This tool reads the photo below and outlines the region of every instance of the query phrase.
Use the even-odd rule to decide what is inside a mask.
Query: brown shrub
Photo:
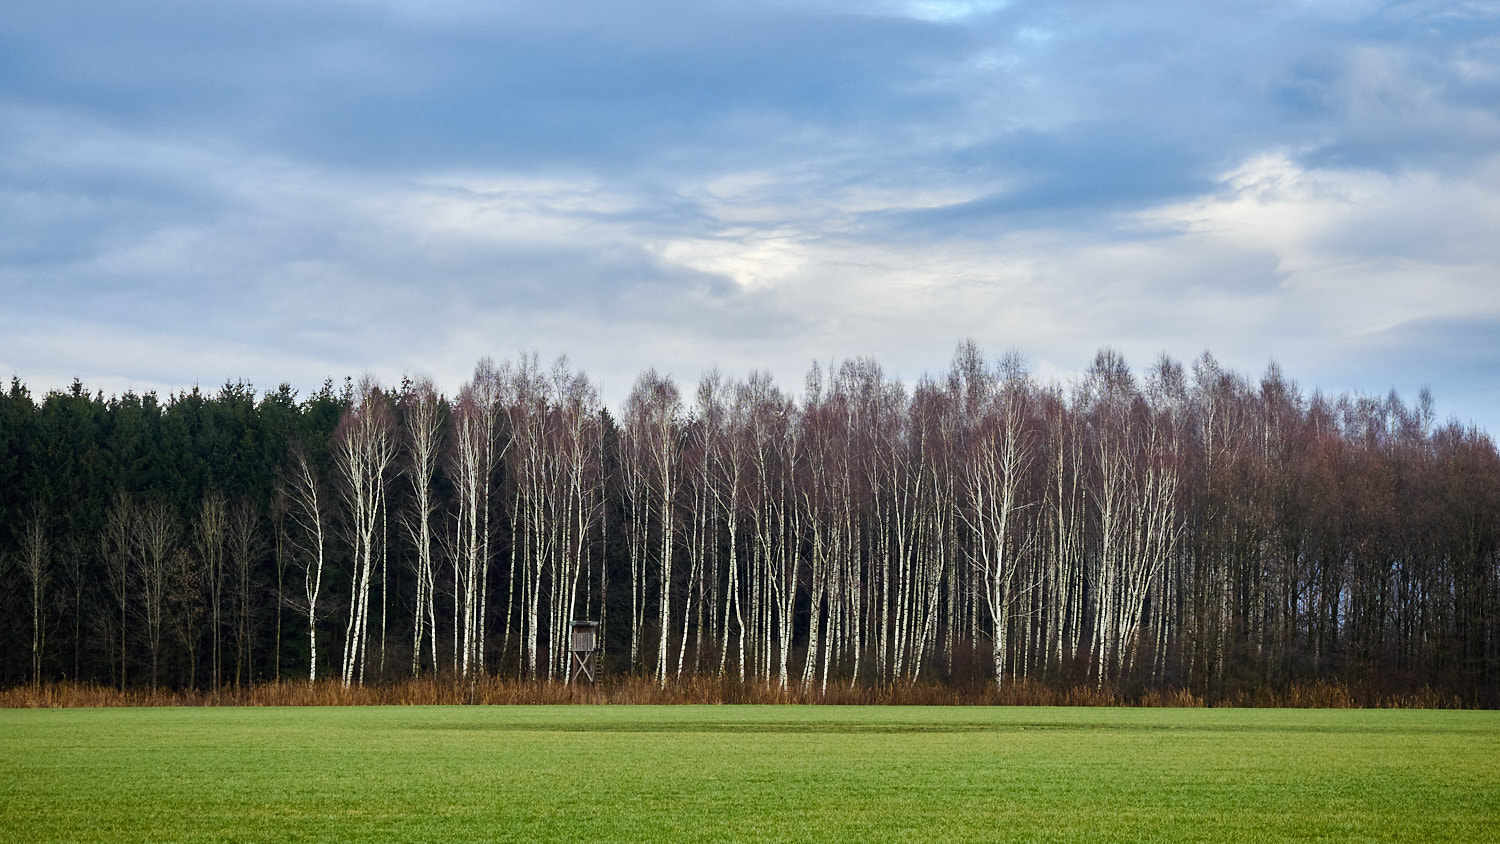
[[[738,680],[730,677],[695,676],[661,682],[636,676],[610,678],[595,686],[483,676],[466,682],[438,676],[377,685],[346,687],[336,680],[270,682],[238,688],[226,687],[215,691],[126,689],[71,682],[18,686],[0,691],[0,708],[132,707],[163,706],[278,706],[596,704],[644,705],[721,704],[1090,706],[1203,707],[1208,702],[1184,688],[1150,688],[1127,699],[1112,687],[1088,685],[1053,686],[1031,680],[961,687],[928,681],[907,681],[866,686],[837,681],[825,687]],[[1336,682],[1295,683],[1281,690],[1266,688],[1213,700],[1215,706],[1309,708],[1464,708],[1464,700],[1426,687],[1398,694],[1382,694]]]

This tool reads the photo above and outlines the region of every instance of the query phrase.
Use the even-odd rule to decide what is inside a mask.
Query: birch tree
[[[975,545],[975,563],[981,570],[986,602],[992,622],[992,660],[996,685],[1003,685],[1006,674],[1007,633],[1018,593],[1031,586],[1020,582],[1022,541],[1018,512],[1032,503],[1022,500],[1025,476],[1035,455],[1027,425],[1030,415],[1031,383],[1018,357],[1012,356],[1003,360],[995,389],[980,400],[982,417],[965,475],[970,506],[965,512]]]
[[[451,555],[458,592],[455,608],[455,672],[466,679],[483,673],[490,553],[491,478],[509,446],[509,439],[500,440],[497,424],[510,375],[487,358],[480,362],[471,381],[462,388],[452,412],[449,476],[456,488],[457,509]]]
[[[743,478],[745,467],[742,432],[745,426],[748,398],[740,386],[723,384],[717,372],[711,372],[701,381],[698,393],[698,411],[712,504],[717,518],[723,521],[727,542],[727,559],[720,612],[719,673],[725,672],[730,651],[730,619],[732,613],[738,654],[736,668],[740,682],[746,679],[746,660],[743,591],[739,550],[739,518],[744,486]]]
[[[275,608],[274,625],[274,640],[271,651],[273,655],[273,680],[278,683],[281,679],[282,657],[283,609],[288,603],[285,587],[286,575],[293,556],[289,539],[287,522],[289,503],[284,480],[279,476],[274,483],[269,504],[269,514],[271,525],[272,554],[276,577],[275,595],[273,604]]]
[[[379,530],[385,506],[386,483],[395,455],[395,436],[385,395],[373,378],[367,377],[360,381],[354,400],[335,431],[334,453],[347,523],[347,536],[353,561],[350,608],[346,625],[341,675],[344,686],[363,683],[368,657],[370,601],[372,579],[383,539]]]
[[[71,678],[163,686],[246,684],[271,651],[280,670],[283,602],[307,620],[310,679],[330,641],[340,650],[337,673],[359,683],[382,667],[387,633],[411,634],[412,674],[505,672],[543,681],[566,675],[567,621],[597,613],[611,642],[631,641],[631,668],[659,681],[697,671],[809,690],[930,679],[1097,683],[1117,690],[1180,682],[1209,700],[1320,679],[1396,690],[1415,683],[1485,701],[1500,672],[1500,455],[1482,430],[1436,422],[1431,397],[1302,394],[1273,364],[1257,382],[1223,368],[1207,354],[1185,369],[1167,358],[1135,377],[1121,356],[1106,349],[1078,381],[1042,384],[962,343],[945,378],[919,376],[908,387],[867,359],[814,367],[796,401],[763,372],[740,381],[705,375],[689,416],[667,378],[648,372],[617,428],[589,382],[565,363],[481,364],[451,407],[427,381],[405,387],[385,447],[354,447],[366,417],[393,415],[389,396],[350,380],[345,398],[330,385],[299,406],[288,386],[256,407],[242,385],[209,397],[194,391],[158,406],[153,395],[96,400],[80,387],[35,405],[17,385],[0,397],[0,469],[13,493],[34,489],[69,507],[42,526],[11,496],[0,554],[14,583],[14,623],[0,631],[14,681],[39,682],[62,660],[55,628],[72,642]],[[258,502],[272,484],[267,548],[239,496]],[[348,561],[349,588],[321,589],[324,574]],[[490,617],[489,588],[506,589],[502,621]],[[275,593],[277,621],[257,615]],[[314,452],[285,447],[300,436]]]
[[[327,543],[327,505],[322,483],[305,449],[299,445],[293,447],[289,476],[284,478],[290,518],[297,528],[294,540],[303,568],[303,608],[306,614],[306,626],[309,644],[309,682],[316,682],[318,655],[316,622],[324,568]]]
[[[638,378],[626,403],[626,439],[630,441],[632,462],[627,471],[634,472],[638,480],[637,490],[645,493],[653,503],[658,531],[656,558],[659,564],[659,583],[657,624],[657,649],[654,672],[660,684],[665,685],[669,669],[673,573],[672,560],[677,535],[676,514],[681,458],[681,400],[679,391],[672,381],[649,370]]]
[[[433,519],[438,507],[435,483],[443,442],[443,422],[446,405],[429,378],[420,378],[414,382],[403,398],[405,462],[405,474],[412,488],[412,509],[402,517],[409,540],[416,552],[412,559],[416,591],[412,635],[412,677],[420,675],[424,645],[427,649],[429,669],[436,674],[438,654],[435,592],[436,584],[435,537],[433,533]]]
[[[557,458],[555,488],[559,490],[561,524],[564,532],[553,577],[553,603],[551,614],[552,665],[559,676],[570,681],[568,638],[570,621],[577,616],[581,575],[590,570],[590,551],[594,526],[602,519],[598,497],[593,493],[600,483],[598,475],[602,468],[597,459],[599,403],[597,390],[583,373],[570,373],[565,358],[559,360],[552,373],[552,392],[556,404],[552,437]]]

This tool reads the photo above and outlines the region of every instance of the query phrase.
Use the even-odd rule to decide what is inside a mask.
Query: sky
[[[1272,360],[1307,393],[1434,394],[1438,414],[1500,433],[1500,2],[992,2],[988,0],[551,3],[383,0],[49,2],[9,4],[0,21],[0,376],[19,376],[37,395],[81,378],[88,389],[168,392],[244,379],[264,390],[286,381],[306,394],[330,377],[427,375],[453,392],[483,357],[568,356],[616,407],[648,366],[690,388],[709,366],[739,378],[758,368],[795,391],[811,365],[868,355],[906,381],[945,371],[957,342],[970,337],[993,358],[1016,349],[1043,380],[1070,380],[1109,346],[1142,371],[1164,353],[1187,363],[1209,350],[1222,365],[1257,379]]]

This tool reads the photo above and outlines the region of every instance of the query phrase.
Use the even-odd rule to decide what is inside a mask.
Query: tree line
[[[168,396],[89,393],[81,383],[36,400],[18,379],[0,399],[0,680],[8,685],[69,679],[138,687],[212,688],[300,677],[358,685],[421,676],[568,681],[568,626],[574,618],[600,621],[604,670],[670,680],[705,675],[804,689],[930,681],[1186,688],[1208,697],[1320,679],[1397,690],[1424,686],[1494,704],[1500,667],[1500,456],[1484,431],[1434,419],[1431,398],[1306,395],[1273,364],[1258,381],[1223,369],[1207,353],[1187,367],[1166,357],[1139,374],[1108,349],[1070,383],[1041,383],[1015,354],[992,361],[966,341],[945,373],[907,385],[867,358],[811,369],[796,396],[762,372],[737,380],[711,370],[688,392],[655,370],[641,374],[617,416],[602,404],[595,384],[565,361],[483,361],[455,396],[443,396],[428,379],[331,383],[304,399],[287,385],[260,394],[243,382]]]

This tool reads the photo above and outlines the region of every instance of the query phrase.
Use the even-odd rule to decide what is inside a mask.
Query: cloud
[[[1209,347],[1229,365],[1255,372],[1273,357],[1303,383],[1335,390],[1434,385],[1440,405],[1500,428],[1485,343],[1500,320],[1493,232],[1500,228],[1500,15],[1482,4],[1175,4],[928,2],[826,3],[667,3],[631,8],[454,2],[44,4],[18,7],[0,23],[0,363],[28,379],[178,385],[240,377],[313,389],[327,376],[429,372],[453,390],[482,355],[567,353],[620,400],[637,372],[652,365],[690,381],[714,363],[733,374],[764,367],[793,385],[814,359],[873,354],[908,379],[944,366],[955,340],[971,335],[993,353],[1016,346],[1046,374],[1076,373],[1107,343],[1144,367],[1162,350],[1186,359]]]

